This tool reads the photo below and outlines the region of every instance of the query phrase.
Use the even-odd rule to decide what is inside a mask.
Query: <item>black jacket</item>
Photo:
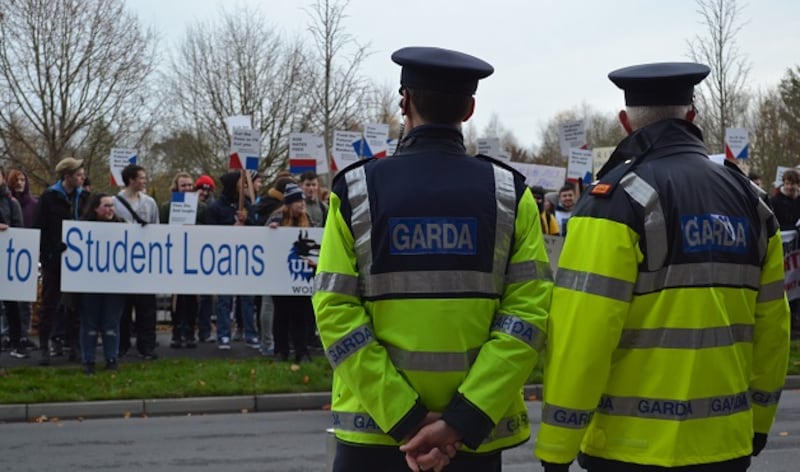
[[[778,220],[781,230],[795,230],[798,219],[800,219],[800,198],[791,198],[785,195],[781,192],[777,192],[779,193],[770,199],[775,215]]]
[[[54,264],[60,264],[60,254],[65,248],[62,238],[62,224],[64,220],[79,220],[85,209],[89,194],[80,188],[74,190],[72,194],[67,194],[60,181],[47,189],[41,196],[34,220],[34,227],[41,229],[40,244],[40,260],[43,266]]]
[[[7,186],[4,183],[0,188],[0,223],[4,223],[11,227],[23,227],[24,225],[21,207],[17,199],[13,197]]]

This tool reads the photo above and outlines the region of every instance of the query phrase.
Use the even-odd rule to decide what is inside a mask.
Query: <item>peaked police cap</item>
[[[608,76],[611,81],[625,92],[625,103],[629,106],[657,106],[688,105],[693,102],[694,86],[699,83],[710,73],[710,69],[705,65],[696,63],[654,63],[648,64],[636,65],[612,71]]]
[[[485,61],[470,55],[456,51],[432,47],[407,47],[394,52],[391,57],[394,62],[402,66],[401,77],[401,86],[413,89],[428,90],[447,93],[473,95],[477,88],[478,80],[490,76],[494,71],[493,67]]]

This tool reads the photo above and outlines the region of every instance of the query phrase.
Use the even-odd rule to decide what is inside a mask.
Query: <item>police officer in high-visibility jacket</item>
[[[338,443],[334,469],[338,471],[393,471],[422,469],[471,470],[500,470],[500,451],[527,441],[530,425],[520,389],[534,367],[543,344],[552,283],[535,202],[520,173],[490,157],[466,155],[460,124],[472,115],[478,80],[491,74],[494,68],[480,59],[451,50],[417,47],[397,50],[391,58],[402,66],[400,102],[408,133],[392,157],[359,162],[342,171],[334,180],[313,297],[319,332],[334,373],[331,410]]]
[[[662,63],[628,67],[612,72],[608,78],[625,91],[627,109],[619,117],[629,136],[621,142],[575,209],[559,262],[548,328],[542,423],[534,449],[547,471],[566,471],[577,453],[580,464],[590,471],[744,471],[764,446],[785,378],[789,347],[789,312],[783,286],[784,274],[781,242],[775,218],[760,192],[732,162],[722,166],[708,160],[700,131],[692,122],[696,112],[692,104],[694,86],[710,73],[707,66],[693,63]]]

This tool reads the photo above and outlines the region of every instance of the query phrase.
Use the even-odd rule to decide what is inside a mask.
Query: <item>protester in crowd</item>
[[[131,347],[130,337],[133,314],[135,310],[135,321],[133,325],[136,335],[136,347],[140,356],[147,360],[153,360],[159,358],[155,351],[156,345],[156,294],[127,294],[123,315],[120,325],[120,357],[124,356]],[[144,192],[147,182],[147,172],[143,167],[136,164],[130,164],[121,171],[124,187],[115,197],[115,214],[129,223],[137,223],[143,226],[149,224],[158,224],[160,220],[158,207],[154,199]]]
[[[310,223],[312,227],[323,227],[327,216],[328,207],[320,201],[318,192],[319,186],[318,175],[313,171],[306,171],[300,175],[300,187],[303,192],[306,210]]]
[[[770,200],[774,212],[782,231],[796,230],[800,216],[800,172],[793,169],[787,169],[782,176],[782,184],[779,188],[777,193]]]
[[[209,176],[203,173],[195,182],[195,188],[198,194],[198,200],[209,206],[215,199],[214,193],[215,189],[215,181]]]
[[[86,375],[94,375],[98,335],[102,338],[102,345],[106,371],[117,371],[118,361],[120,323],[126,299],[125,294],[115,293],[81,293],[80,298],[80,345],[83,370]],[[102,193],[95,193],[90,196],[87,208],[82,219],[86,221],[99,222],[109,222],[126,223],[123,219],[115,215],[115,200],[113,196]]]
[[[294,180],[291,176],[278,177],[273,186],[266,191],[266,194],[261,197],[254,209],[255,224],[259,226],[264,226],[271,215],[279,208],[283,205],[283,192],[288,184],[296,184]],[[274,355],[273,319],[274,319],[274,302],[272,296],[262,294],[260,304],[255,305],[258,311],[258,324],[260,328],[261,344],[260,350],[263,355],[270,356]]]
[[[323,204],[327,207],[329,207],[330,203],[329,204],[330,196],[330,189],[324,186],[321,186],[319,190],[319,198],[322,204]]]
[[[242,226],[252,224],[252,220],[248,218],[252,206],[246,197],[243,201],[243,208],[239,209],[239,192],[245,190],[245,184],[239,181],[246,175],[241,172],[229,172],[221,177],[222,191],[220,195],[209,207],[206,213],[206,223],[212,225]],[[234,297],[230,295],[218,295],[216,307],[216,333],[218,345],[218,349],[227,350],[231,349],[231,319]],[[256,349],[261,348],[255,324],[255,318],[252,295],[238,295],[235,300],[241,305],[244,336],[247,346]]]
[[[85,175],[83,160],[67,157],[57,163],[55,170],[59,178],[58,182],[48,188],[40,197],[34,219],[34,227],[40,229],[40,259],[42,275],[42,294],[39,312],[39,347],[41,354],[40,364],[50,365],[50,338],[56,316],[58,316],[61,297],[61,254],[66,248],[62,238],[62,224],[64,220],[78,220],[86,203],[89,194],[82,190]],[[74,331],[74,341],[72,341],[73,335],[69,335],[70,341],[76,348],[73,352],[77,352],[77,328],[79,322],[73,309],[65,309],[65,315],[68,319],[69,334]],[[54,340],[57,345],[63,340]]]
[[[295,363],[311,359],[308,347],[308,335],[310,320],[314,316],[310,296],[273,296],[274,308],[273,330],[275,355],[280,360],[287,361],[290,353],[290,340],[294,350]],[[272,228],[283,227],[311,227],[308,215],[305,210],[304,193],[297,185],[290,183],[285,186],[283,194],[283,205],[270,216],[268,226]]]
[[[23,223],[25,228],[33,228],[34,219],[38,200],[32,196],[30,188],[30,182],[27,175],[23,170],[13,169],[8,172],[8,184],[12,194],[17,200],[21,206],[23,218]],[[32,327],[32,302],[18,302],[22,329],[21,345],[27,349],[38,349],[38,345],[32,341],[28,337]]]
[[[196,348],[195,327],[197,323],[198,309],[198,295],[186,294],[172,295],[171,311],[172,327],[172,338],[170,344],[170,348]],[[192,176],[186,172],[179,172],[173,177],[170,193],[189,193],[194,191],[194,184]],[[171,199],[159,205],[159,218],[161,222],[170,223]],[[204,220],[207,206],[198,199],[198,203],[195,224],[199,224]]]
[[[748,174],[748,178],[755,184],[760,188],[765,191],[763,184],[763,180],[762,176],[758,172],[752,171],[751,170]]]
[[[574,185],[568,183],[560,188],[558,194],[558,204],[555,210],[555,217],[561,231],[561,236],[566,236],[567,232],[567,223],[572,214],[576,200],[575,187]]]
[[[472,117],[478,80],[491,74],[494,68],[482,60],[456,51],[422,47],[400,49],[391,58],[401,66],[401,107],[408,133],[391,158],[364,160],[345,169],[334,179],[329,218],[324,233],[315,283],[314,305],[319,328],[334,375],[331,409],[338,443],[333,471],[404,470],[443,470],[500,471],[502,450],[525,442],[530,434],[527,411],[520,391],[542,348],[552,285],[537,209],[523,176],[503,163],[487,157],[467,155],[460,124]],[[461,234],[445,243],[445,232]]]
[[[539,209],[543,235],[559,235],[560,233],[559,227],[555,216],[555,212],[552,206],[545,198],[545,189],[540,186],[532,186],[531,191]]]
[[[198,340],[201,342],[214,342],[215,338],[211,334],[212,327],[211,320],[213,313],[214,304],[212,295],[206,294],[201,294],[199,300],[199,305],[197,318],[198,332]],[[204,174],[199,177],[195,182],[195,188],[198,194],[198,204],[203,204],[206,208],[212,204],[215,200],[214,196],[215,184],[213,179],[209,176]],[[206,224],[204,217],[198,221],[198,224]]]
[[[11,191],[5,182],[5,170],[0,165],[0,231],[6,231],[9,227],[18,228],[24,227],[23,211],[17,199],[13,196]],[[27,358],[28,356],[26,349],[21,343],[22,335],[22,327],[19,304],[17,301],[2,301],[8,325],[8,331],[10,346],[10,356],[18,358]]]
[[[567,472],[575,457],[588,472],[623,471],[744,472],[766,444],[784,383],[789,350],[789,313],[784,290],[784,267],[781,239],[773,213],[763,200],[763,193],[752,185],[733,161],[720,166],[708,158],[700,129],[692,123],[697,113],[692,103],[694,88],[711,70],[705,65],[693,63],[664,63],[633,66],[611,72],[608,77],[625,92],[626,108],[618,116],[628,135],[617,147],[573,212],[559,262],[548,327],[542,420],[534,450],[547,472]]]

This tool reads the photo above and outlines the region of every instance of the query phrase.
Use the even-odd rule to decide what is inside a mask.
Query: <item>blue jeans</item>
[[[199,306],[197,318],[198,338],[203,341],[207,340],[211,335],[211,320],[213,300],[213,295],[200,295]]]
[[[98,334],[102,334],[104,357],[106,362],[116,362],[118,357],[120,324],[126,296],[121,294],[91,293],[82,295],[82,304],[80,312],[80,342],[82,362],[86,364],[94,364]]]
[[[233,296],[229,295],[219,295],[216,307],[216,321],[217,337],[218,341],[224,337],[231,338],[231,317]],[[241,304],[241,311],[243,320],[245,340],[249,342],[253,340],[258,341],[258,333],[255,324],[255,318],[253,302],[254,297],[251,295],[238,295],[237,302]]]

